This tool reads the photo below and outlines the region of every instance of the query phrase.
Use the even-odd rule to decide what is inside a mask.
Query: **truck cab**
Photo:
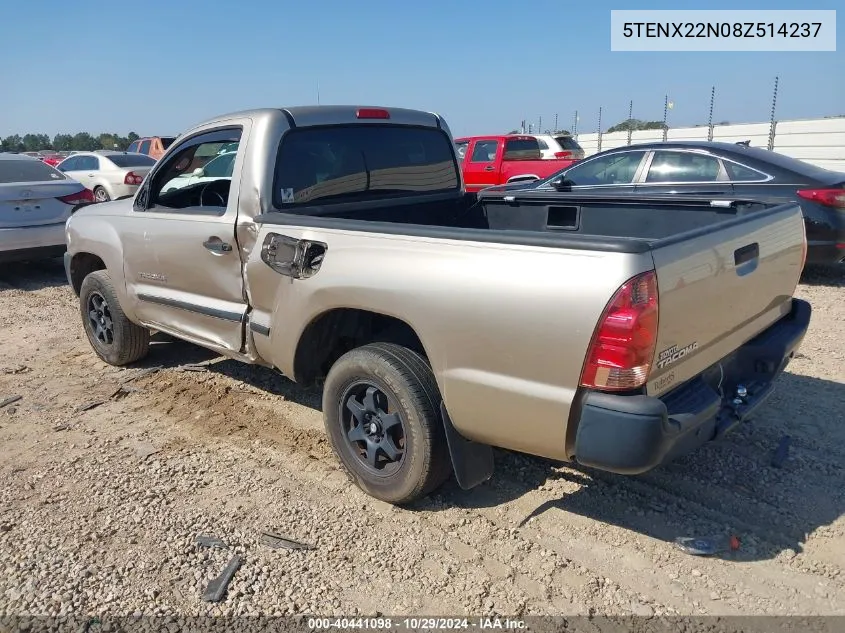
[[[519,182],[527,182],[546,178],[574,163],[575,159],[569,158],[544,159],[537,137],[529,135],[494,135],[490,136],[463,137],[455,140],[456,149],[461,165],[467,192],[474,192],[491,186]]]

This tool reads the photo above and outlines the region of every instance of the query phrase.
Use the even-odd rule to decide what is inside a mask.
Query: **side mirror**
[[[203,168],[199,167],[194,170],[193,171],[191,175],[194,177],[201,177],[205,174]]]
[[[559,177],[561,178],[556,179],[551,183],[554,188],[558,191],[563,192],[570,192],[575,183],[564,176]]]

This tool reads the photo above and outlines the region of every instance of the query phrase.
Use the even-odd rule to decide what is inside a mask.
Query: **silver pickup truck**
[[[80,299],[82,324],[95,353],[107,363],[124,366],[147,355],[151,330],[163,332],[241,361],[276,368],[299,383],[322,383],[324,421],[331,444],[350,477],[370,495],[392,503],[406,503],[435,489],[454,473],[461,488],[469,489],[492,476],[494,446],[625,474],[642,473],[725,434],[758,407],[802,341],[810,320],[810,304],[793,298],[807,250],[800,207],[666,195],[648,198],[519,191],[465,193],[451,135],[445,121],[435,114],[396,108],[323,106],[247,111],[214,118],[182,134],[155,165],[133,198],[88,206],[67,221],[66,276]],[[229,166],[205,169],[225,146]],[[173,181],[203,171],[196,183],[176,188]]]

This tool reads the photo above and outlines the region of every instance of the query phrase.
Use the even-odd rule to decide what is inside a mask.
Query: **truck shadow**
[[[490,481],[471,491],[460,490],[453,480],[445,487],[440,503],[478,509],[487,507],[504,509],[518,527],[545,524],[553,535],[559,523],[566,521],[566,513],[598,521],[671,544],[679,537],[713,537],[721,549],[713,556],[736,562],[765,560],[802,551],[810,533],[836,522],[845,512],[845,489],[842,485],[845,466],[841,448],[845,439],[837,404],[845,401],[845,384],[787,373],[780,378],[779,390],[761,414],[719,443],[708,445],[693,454],[643,475],[628,477],[497,450],[495,474]],[[787,460],[779,467],[771,465],[776,448],[787,433],[791,439]],[[728,547],[730,535],[736,535],[742,543],[736,552]],[[419,510],[436,510],[438,503],[419,502]]]
[[[0,291],[7,289],[16,289],[28,291],[34,291],[56,287],[67,286],[67,280],[65,275],[63,261],[59,258],[25,262],[9,262],[0,264]]]
[[[317,410],[321,409],[321,395],[319,391],[302,387],[275,370],[263,367],[250,365],[218,356],[215,352],[174,338],[158,331],[151,339],[151,350],[149,355],[133,366],[139,368],[160,367],[164,369],[177,369],[182,366],[216,361],[207,365],[207,370],[227,377],[292,402]]]
[[[845,287],[845,265],[807,265],[804,270],[801,277],[800,283],[806,285],[840,288]]]
[[[492,480],[470,491],[462,491],[452,478],[439,492],[408,507],[412,511],[437,512],[446,507],[463,507],[469,511],[496,507],[514,528],[551,522],[551,532],[570,515],[590,519],[671,544],[678,537],[718,536],[724,545],[733,533],[742,540],[738,552],[725,548],[714,556],[736,562],[774,559],[783,552],[801,552],[809,534],[836,521],[845,511],[845,448],[845,425],[841,424],[840,402],[845,402],[845,384],[789,373],[780,377],[778,389],[757,419],[747,423],[722,441],[705,446],[693,454],[643,475],[628,477],[496,449],[496,467]],[[321,410],[321,391],[300,387],[276,371],[222,359],[209,365],[208,370],[309,408]],[[137,366],[172,368],[217,359],[215,353],[156,333],[153,352]],[[773,453],[785,434],[791,438],[788,456],[780,468],[771,465]]]

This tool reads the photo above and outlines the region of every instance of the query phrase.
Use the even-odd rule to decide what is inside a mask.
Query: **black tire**
[[[111,199],[107,191],[101,186],[96,186],[93,191],[94,196],[96,202],[106,202],[111,200]]]
[[[81,284],[80,295],[80,311],[85,331],[89,341],[96,354],[104,361],[115,366],[122,366],[139,360],[147,354],[149,349],[150,331],[133,323],[126,316],[120,306],[109,275],[106,270],[98,270],[87,275]]]
[[[360,488],[369,495],[392,504],[405,504],[425,496],[440,486],[451,475],[451,464],[440,412],[441,397],[433,374],[426,360],[414,351],[393,343],[371,343],[348,352],[335,362],[328,373],[323,390],[323,414],[327,433],[334,451],[346,471]],[[380,461],[374,466],[367,460],[374,443],[381,447],[387,433],[393,433],[388,450],[399,448],[399,442],[395,440],[396,426],[367,435],[369,439],[352,440],[349,436],[364,426],[352,412],[349,400],[354,400],[354,406],[367,409],[366,395],[374,388],[372,401],[378,414],[371,418],[380,423],[395,415],[399,417],[402,437],[401,458],[392,461],[384,449],[375,451]],[[365,394],[359,401],[357,394]]]

